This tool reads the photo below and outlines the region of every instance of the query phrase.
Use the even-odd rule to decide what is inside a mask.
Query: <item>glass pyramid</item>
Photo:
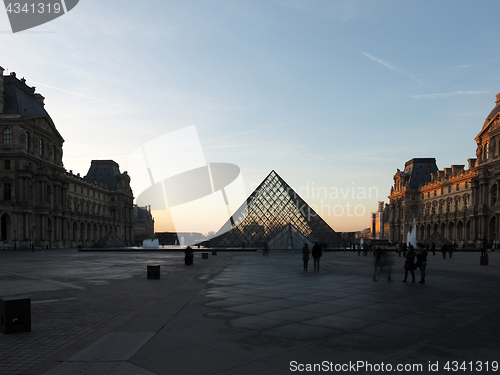
[[[244,243],[245,247],[262,247],[266,242],[270,249],[301,249],[306,242],[310,245],[316,241],[326,247],[342,245],[343,241],[340,236],[273,170],[245,202],[224,225],[210,242],[210,247],[241,247]]]

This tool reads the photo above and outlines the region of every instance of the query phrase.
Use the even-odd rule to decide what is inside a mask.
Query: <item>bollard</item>
[[[202,253],[202,259],[208,259],[208,253]]]
[[[160,265],[148,265],[147,268],[147,279],[160,279]]]
[[[31,332],[31,299],[29,298],[19,299],[9,298],[0,299],[0,332],[5,334],[25,332]]]

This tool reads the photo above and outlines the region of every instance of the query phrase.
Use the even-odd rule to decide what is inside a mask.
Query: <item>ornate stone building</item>
[[[439,171],[434,158],[414,159],[407,162],[403,171],[398,170],[394,176],[394,184],[390,192],[390,232],[389,237],[392,242],[404,242],[415,217],[417,227],[417,241],[423,241],[436,231],[459,246],[477,246],[483,236],[496,244],[500,243],[499,233],[500,207],[498,192],[500,185],[500,95],[498,93],[495,107],[487,117],[479,133],[475,138],[477,146],[475,159],[468,159],[468,169],[463,165],[454,165]]]
[[[28,248],[32,242],[37,247],[51,247],[90,246],[111,230],[128,245],[134,242],[133,234],[134,218],[133,211],[133,196],[127,172],[120,173],[118,164],[111,160],[93,160],[87,176],[81,177],[65,170],[62,159],[64,140],[57,130],[53,121],[44,108],[44,97],[35,92],[35,88],[27,86],[24,79],[18,79],[14,72],[7,76],[3,76],[4,69],[0,67],[0,129],[1,133],[0,154],[0,248]]]
[[[141,207],[134,205],[134,238],[135,244],[142,246],[142,242],[145,240],[151,240],[155,238],[154,229],[154,220],[151,213],[151,206]]]

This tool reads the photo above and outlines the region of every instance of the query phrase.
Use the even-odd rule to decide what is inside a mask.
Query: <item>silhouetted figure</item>
[[[487,254],[488,242],[486,238],[487,237],[483,237],[483,239],[481,241],[480,248],[481,252],[481,256],[485,256]]]
[[[426,248],[422,247],[417,255],[417,262],[419,265],[421,273],[421,280],[418,282],[424,285],[425,281],[426,274],[427,260],[428,251]]]
[[[414,284],[415,280],[415,272],[414,274],[415,266],[415,258],[416,254],[413,245],[410,244],[408,247],[408,250],[405,256],[406,260],[404,266],[405,272],[405,276],[403,282],[407,282],[408,271],[410,271],[412,275],[412,281]]]
[[[448,245],[445,243],[444,242],[441,248],[442,253],[443,257],[443,259],[446,259],[446,254],[448,250],[447,247]]]
[[[388,276],[387,281],[393,281],[391,277],[392,269],[392,258],[386,250],[379,247],[377,247],[375,251],[375,265],[373,277],[373,281],[376,282],[377,280],[377,275],[382,274],[386,271]]]
[[[407,256],[406,255],[407,249],[407,245],[406,243],[402,243],[401,248],[401,252],[403,257]]]
[[[187,246],[185,250],[185,265],[193,265],[194,255],[194,253],[191,247],[189,246]]]
[[[307,271],[309,258],[310,250],[307,244],[308,243],[305,243],[302,249],[303,259],[304,271]]]
[[[269,255],[269,249],[266,241],[265,243],[264,241],[263,246],[263,255]]]
[[[242,250],[246,249],[245,248],[245,242],[243,242],[242,245]]]
[[[312,254],[314,262],[314,271],[319,271],[320,263],[320,259],[322,255],[322,249],[318,242],[315,242],[315,244],[312,249]]]
[[[434,242],[433,241],[431,248],[431,250],[434,256],[436,255],[435,250],[436,250],[436,246]]]
[[[369,245],[367,243],[363,243],[363,255],[366,256],[367,256],[369,248]]]
[[[448,250],[449,258],[451,259],[453,257],[453,253],[455,245],[450,245],[448,246]]]

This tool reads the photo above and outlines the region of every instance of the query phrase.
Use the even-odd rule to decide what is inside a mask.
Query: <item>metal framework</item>
[[[337,246],[343,243],[342,239],[281,177],[273,170],[220,230],[216,236],[210,240],[210,247],[239,247],[243,245],[250,247],[260,247],[266,243],[271,249],[294,249],[301,248],[306,241],[309,245],[317,241],[325,246]]]

